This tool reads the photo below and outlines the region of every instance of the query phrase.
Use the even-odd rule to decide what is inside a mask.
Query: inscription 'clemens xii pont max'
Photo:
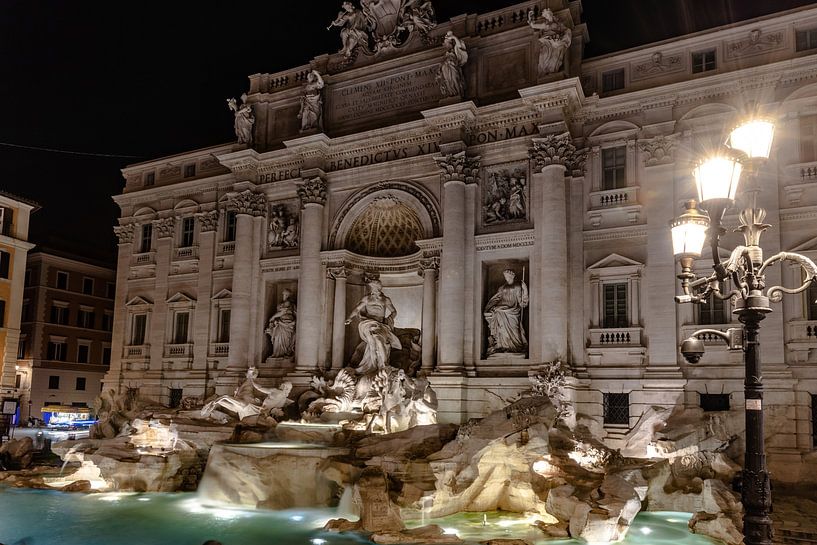
[[[429,67],[383,77],[379,79],[332,89],[330,115],[333,122],[341,123],[392,114],[407,110],[436,105],[440,99],[439,86],[435,80],[435,68]]]

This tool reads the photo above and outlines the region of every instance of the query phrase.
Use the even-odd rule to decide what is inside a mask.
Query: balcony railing
[[[128,345],[124,347],[123,352],[123,358],[127,359],[136,358],[144,358],[148,356],[150,346],[146,344],[141,345]]]
[[[193,343],[179,343],[175,344],[165,344],[165,357],[174,358],[181,358],[192,357],[193,347]]]
[[[189,246],[185,247],[177,248],[174,250],[173,259],[175,261],[179,261],[194,260],[198,258],[198,246]]]
[[[132,262],[134,266],[138,266],[149,265],[155,264],[155,251],[149,251],[147,252],[139,253],[133,255]]]
[[[603,190],[590,193],[590,205],[591,209],[598,209],[637,205],[638,190],[638,186],[632,186],[619,189]]]
[[[228,356],[229,352],[229,342],[216,342],[210,344],[210,355],[215,356]]]
[[[634,346],[641,346],[641,338],[642,328],[638,327],[630,327],[628,328],[611,328],[591,329],[589,330],[591,346],[595,347]]]
[[[230,255],[234,254],[235,246],[235,241],[227,241],[219,243],[218,250],[218,255]]]

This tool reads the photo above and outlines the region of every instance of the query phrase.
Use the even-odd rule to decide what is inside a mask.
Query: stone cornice
[[[584,231],[583,238],[585,242],[589,242],[604,241],[622,239],[645,237],[647,236],[647,230],[645,225],[628,226],[615,228],[592,230],[594,231]]]
[[[525,230],[513,231],[476,235],[475,240],[476,250],[479,252],[510,248],[515,248],[533,246],[535,238],[533,229],[527,229]]]
[[[817,220],[817,206],[805,206],[803,207],[785,209],[781,209],[779,213],[780,221],[813,221]]]
[[[359,255],[344,249],[321,252],[321,262],[327,268],[332,269],[341,267],[348,271],[387,273],[394,273],[417,272],[427,258],[422,250],[410,255],[396,258],[382,258]]]
[[[260,269],[262,273],[297,271],[300,267],[300,256],[288,256],[290,257],[285,257],[262,259],[260,262]]]

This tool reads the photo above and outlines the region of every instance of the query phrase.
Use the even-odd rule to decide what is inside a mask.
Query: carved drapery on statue
[[[123,244],[132,243],[133,241],[135,230],[135,224],[132,223],[113,227],[114,232],[118,239],[118,244]]]
[[[297,248],[299,244],[300,229],[298,215],[297,211],[293,212],[286,204],[276,204],[271,207],[269,215],[268,236],[267,234],[268,248],[276,250],[291,248]]]
[[[533,146],[529,151],[529,156],[535,163],[535,167],[539,171],[550,165],[563,165],[571,175],[583,175],[585,167],[586,149],[577,149],[573,143],[569,133],[565,132],[560,134],[553,134],[531,139]]]
[[[516,274],[513,270],[507,269],[503,273],[505,283],[488,302],[484,310],[484,316],[488,324],[490,333],[486,355],[489,357],[495,354],[526,354],[528,347],[528,343],[523,322],[523,313],[529,302],[528,288],[524,281],[516,282]]]
[[[323,106],[322,91],[325,85],[324,81],[321,76],[317,71],[311,70],[307,76],[307,82],[304,87],[304,93],[301,99],[301,104],[298,118],[301,122],[301,132],[309,131],[314,129],[323,130]]]
[[[276,311],[270,318],[265,332],[270,338],[273,358],[290,357],[294,354],[296,337],[297,309],[296,305],[292,299],[292,292],[286,288],[282,290],[282,297],[281,302],[277,305]]]
[[[245,214],[255,216],[262,216],[266,213],[267,203],[266,195],[260,193],[256,193],[250,190],[246,190],[232,195],[228,198],[227,208],[239,214]]]
[[[343,2],[342,7],[335,20],[330,23],[327,30],[336,27],[340,28],[342,47],[339,52],[350,60],[360,50],[372,54],[382,53],[404,45],[416,31],[426,39],[429,31],[436,26],[435,15],[432,3],[428,0],[361,0],[361,10],[351,2]]]
[[[224,423],[228,422],[228,414],[242,420],[248,417],[264,414],[274,417],[279,417],[283,415],[283,408],[292,403],[288,398],[292,385],[288,382],[281,383],[280,388],[266,388],[259,385],[254,381],[258,378],[258,370],[254,367],[249,367],[247,372],[245,381],[236,389],[233,396],[223,395],[206,404],[200,411],[201,417],[210,418]],[[263,394],[263,402],[258,394]]]
[[[527,168],[518,167],[512,170],[507,168],[486,173],[483,189],[483,223],[485,226],[527,220],[528,203],[527,182]]]
[[[302,207],[308,204],[318,204],[322,206],[326,203],[327,195],[327,184],[321,177],[316,177],[311,179],[306,180],[298,185],[297,192],[301,202]]]
[[[390,298],[382,293],[382,285],[379,280],[373,279],[368,282],[370,293],[362,298],[358,304],[349,315],[346,321],[348,326],[354,318],[359,318],[358,331],[363,345],[364,351],[356,371],[360,374],[369,374],[385,368],[388,364],[392,348],[401,349],[402,345],[393,332],[394,322],[397,312]]]
[[[539,31],[540,52],[539,56],[538,69],[539,76],[545,76],[558,71],[563,66],[565,54],[572,42],[572,31],[563,24],[553,13],[550,9],[544,9],[542,13],[542,21],[537,22],[533,10],[528,12],[528,22],[531,28]]]
[[[463,97],[465,94],[465,80],[463,72],[463,67],[466,63],[468,59],[468,55],[465,44],[450,31],[448,31],[443,39],[444,55],[443,60],[437,70],[436,79],[440,86],[440,90],[442,97]]]
[[[239,107],[234,97],[227,99],[228,106],[234,113],[234,128],[238,144],[252,145],[253,139],[253,127],[255,122],[255,118],[253,113],[252,106],[246,102],[247,97],[246,93],[241,95],[242,105]]]

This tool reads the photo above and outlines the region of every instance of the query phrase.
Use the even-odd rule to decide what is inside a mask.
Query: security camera
[[[705,351],[704,344],[699,338],[691,337],[683,341],[681,345],[681,352],[684,357],[691,365],[699,362]]]

